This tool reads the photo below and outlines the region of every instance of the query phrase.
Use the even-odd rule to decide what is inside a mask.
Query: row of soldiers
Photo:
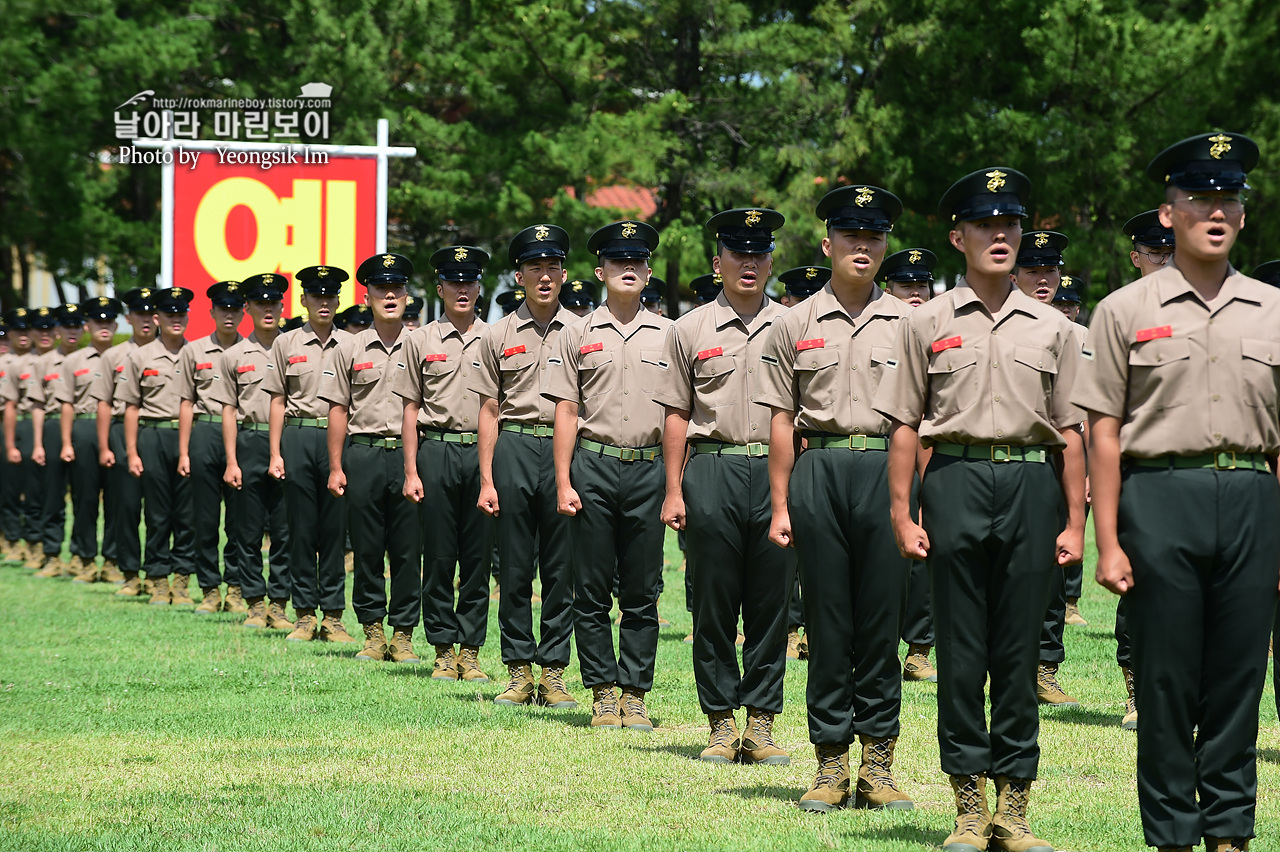
[[[588,239],[607,301],[580,319],[560,305],[570,236],[549,223],[521,230],[507,249],[524,300],[493,326],[475,318],[485,251],[454,245],[432,255],[444,316],[409,333],[402,322],[412,264],[396,253],[370,257],[357,269],[373,324],[353,335],[331,329],[343,270],[320,266],[297,272],[308,324],[282,335],[276,325],[288,281],[270,273],[211,291],[218,331],[203,341],[184,341],[189,290],[135,291],[126,298],[133,348],[93,348],[98,364],[64,363],[53,383],[84,377],[97,411],[60,392],[95,429],[116,538],[102,550],[136,594],[143,570],[160,602],[180,600],[193,565],[210,611],[220,608],[216,525],[217,503],[194,504],[197,469],[215,470],[235,495],[227,504],[229,557],[252,626],[291,628],[290,638],[356,642],[343,628],[342,538],[349,529],[355,570],[351,603],[365,635],[359,659],[419,662],[411,638],[420,620],[435,651],[433,677],[481,682],[491,530],[498,539],[501,655],[509,676],[496,704],[576,707],[563,678],[574,636],[593,727],[650,730],[664,524],[686,533],[695,679],[711,733],[702,761],[787,764],[772,728],[782,700],[792,590],[798,569],[810,667],[806,699],[818,770],[801,808],[912,808],[893,776],[903,682],[897,653],[915,560],[926,563],[938,662],[938,742],[958,807],[948,851],[1047,852],[1026,818],[1039,758],[1037,702],[1057,664],[1042,649],[1068,606],[1063,568],[1082,562],[1086,505],[1085,412],[1101,583],[1126,597],[1133,688],[1144,715],[1138,731],[1138,790],[1147,842],[1162,849],[1244,850],[1253,834],[1257,714],[1280,565],[1277,401],[1280,292],[1235,271],[1226,259],[1243,221],[1245,175],[1259,157],[1248,137],[1223,133],[1189,138],[1157,155],[1148,172],[1166,191],[1161,207],[1129,223],[1140,280],[1099,303],[1088,340],[1072,321],[1080,288],[1056,281],[1065,237],[1021,230],[1031,181],[1008,166],[983,168],[955,182],[938,206],[967,270],[956,288],[927,300],[934,255],[918,247],[885,258],[901,202],[882,187],[847,186],[818,203],[830,268],[825,286],[788,309],[766,297],[780,212],[740,207],[713,216],[715,298],[673,322],[641,305],[659,235],[644,222],[615,222]],[[118,535],[139,481],[148,525],[145,566]],[[238,298],[255,325],[251,336],[237,340]],[[269,578],[255,547],[271,524]],[[25,422],[21,405],[5,419],[7,440]],[[535,575],[542,581],[538,630],[531,601]],[[31,370],[22,366],[15,392],[30,396]],[[615,645],[609,616],[615,596],[621,613]],[[9,439],[11,463],[27,458]]]

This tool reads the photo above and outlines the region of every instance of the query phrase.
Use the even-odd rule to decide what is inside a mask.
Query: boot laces
[[[1006,815],[1020,821],[1024,819],[1028,805],[1028,787],[1025,781],[1012,779],[1007,779],[1003,800],[1003,810]]]
[[[892,746],[894,742],[892,738],[870,740],[867,743],[868,769],[868,775],[880,784],[893,790],[899,791],[891,774]]]
[[[510,679],[507,688],[508,691],[515,691],[522,687],[526,679],[523,670],[523,665],[516,663],[510,663],[508,668]]]
[[[1047,665],[1043,665],[1039,667],[1038,676],[1038,681],[1045,690],[1050,691],[1062,691],[1056,680],[1056,669]]]
[[[835,787],[844,779],[845,775],[842,759],[847,751],[833,747],[821,747],[819,751],[819,766],[814,785],[816,787]]]
[[[757,710],[753,714],[751,718],[750,733],[751,739],[759,746],[776,746],[772,736],[772,725],[775,713]]]
[[[464,648],[459,655],[461,663],[468,668],[474,668],[478,667],[478,657],[475,650],[468,648]]]
[[[612,686],[600,686],[593,689],[595,702],[598,709],[597,714],[602,716],[609,715],[618,715],[619,710],[618,705],[617,694]]]
[[[543,672],[543,677],[547,686],[554,690],[558,690],[564,692],[568,692],[563,679],[564,667],[544,667]]]
[[[647,718],[647,709],[643,700],[642,696],[638,693],[630,691],[624,691],[623,696],[623,701],[628,714],[634,716],[642,716]]]
[[[715,745],[726,745],[732,742],[734,738],[734,729],[733,718],[731,714],[726,712],[726,713],[712,718],[711,722],[713,727],[711,741]]]
[[[976,776],[967,776],[963,784],[959,786],[957,793],[958,802],[964,814],[980,814],[984,808],[982,791]]]

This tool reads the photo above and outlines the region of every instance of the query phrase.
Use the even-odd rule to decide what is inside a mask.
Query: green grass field
[[[712,766],[693,761],[708,737],[692,678],[678,551],[669,540],[662,613],[674,623],[661,637],[651,710],[659,726],[653,734],[589,729],[589,699],[572,664],[568,681],[583,707],[576,712],[494,707],[497,682],[477,688],[431,681],[429,668],[356,663],[352,646],[286,643],[282,634],[244,631],[233,616],[205,617],[111,597],[116,587],[37,579],[17,566],[0,570],[0,850],[349,850],[497,849],[736,850],[936,850],[953,823],[950,790],[938,767],[934,685],[906,684],[896,776],[918,806],[913,812],[805,814],[794,805],[816,770],[804,712],[805,663],[789,665],[778,740],[793,753],[790,767]],[[1089,582],[1081,606],[1090,626],[1067,629],[1068,657],[1061,681],[1082,703],[1081,710],[1042,711],[1040,781],[1033,790],[1032,825],[1060,849],[1105,852],[1143,848],[1133,777],[1135,736],[1120,729],[1124,692],[1114,660],[1114,598]],[[1280,729],[1268,680],[1259,741],[1259,850],[1280,849]],[[496,682],[501,677],[495,608],[481,662]]]

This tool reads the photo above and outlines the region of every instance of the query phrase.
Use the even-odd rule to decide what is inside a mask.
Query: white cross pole
[[[160,287],[173,287],[174,253],[174,148],[203,152],[220,150],[239,151],[287,151],[296,147],[306,152],[323,153],[334,156],[377,158],[376,219],[375,253],[386,252],[387,233],[388,157],[416,157],[416,147],[389,146],[389,122],[385,119],[377,119],[376,146],[338,145],[296,145],[261,141],[176,140],[172,138],[172,112],[165,111],[166,138],[139,138],[127,143],[139,148],[158,148],[168,154],[162,166],[162,222]]]

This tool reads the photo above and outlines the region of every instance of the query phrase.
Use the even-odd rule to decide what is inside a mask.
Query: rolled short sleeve
[[[272,367],[266,371],[262,386],[262,390],[270,395],[285,395],[286,389],[284,384],[287,367],[287,357],[285,353],[284,335],[280,335],[273,341],[269,356],[269,363]]]
[[[767,337],[760,357],[761,367],[761,385],[755,399],[756,403],[795,413],[799,408],[794,376],[794,342],[786,321],[773,323]]]
[[[486,331],[478,350],[477,359],[473,364],[474,369],[470,389],[483,397],[497,399],[499,391],[500,377],[499,361],[495,349],[494,330],[500,326],[494,326]]]
[[[1063,337],[1058,363],[1058,370],[1049,402],[1049,414],[1052,424],[1061,431],[1080,424],[1084,419],[1084,412],[1071,402],[1071,395],[1079,374],[1080,356],[1079,336],[1072,330],[1068,330]]]
[[[1105,299],[1095,308],[1086,346],[1081,355],[1078,374],[1071,393],[1071,400],[1077,406],[1089,412],[1116,417],[1124,417],[1128,388],[1129,344],[1109,299]]]
[[[910,319],[900,323],[898,335],[876,392],[873,407],[882,414],[913,428],[918,427],[925,413],[928,388],[928,353],[924,342],[914,324]]]
[[[217,371],[208,389],[208,399],[220,408],[227,405],[239,408],[235,376],[236,375],[235,352],[236,346],[231,349],[220,354],[217,360]]]
[[[541,394],[548,399],[580,402],[579,366],[580,348],[585,326],[581,324],[576,324],[567,328],[559,335],[555,351],[548,359],[546,378],[546,385]]]
[[[681,332],[682,327],[678,322],[669,329],[664,343],[662,360],[666,365],[666,377],[655,394],[655,400],[665,406],[686,412],[692,412],[694,406],[691,362],[688,356],[688,350]]]
[[[141,373],[140,360],[134,356],[140,349],[132,353],[124,359],[122,371],[116,373],[115,397],[125,405],[141,406],[141,386],[140,381]]]
[[[421,403],[422,399],[421,365],[423,356],[421,342],[423,338],[417,329],[406,338],[395,365],[396,369],[391,381],[392,392],[407,401]]]
[[[333,349],[331,357],[323,364],[319,397],[330,404],[349,407],[351,402],[350,385],[350,369],[353,362],[351,355],[354,337],[348,337]]]

